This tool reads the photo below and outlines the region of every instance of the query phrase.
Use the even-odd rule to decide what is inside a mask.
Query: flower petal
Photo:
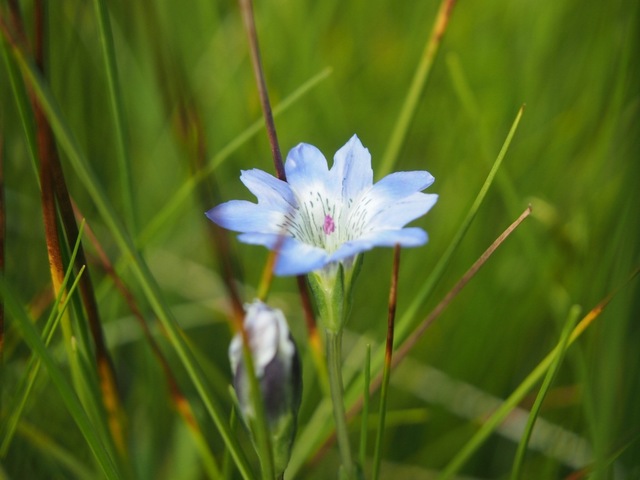
[[[336,152],[330,174],[331,178],[331,184],[337,186],[341,186],[341,191],[332,192],[336,195],[341,195],[342,200],[348,205],[353,200],[363,191],[373,185],[373,171],[371,167],[371,156],[368,150],[361,143],[357,135],[353,135],[349,141]]]
[[[429,240],[426,232],[419,228],[405,228],[403,229],[373,231],[366,234],[355,240],[351,241],[345,243],[329,257],[329,261],[340,261],[365,251],[373,249],[374,247],[385,246],[390,247],[399,244],[404,247],[414,247],[424,245]]]
[[[310,144],[300,143],[289,152],[285,164],[285,170],[287,181],[295,193],[307,195],[312,191],[319,191],[324,193],[328,177],[328,168],[326,159],[318,149]]]
[[[264,204],[275,207],[284,211],[293,209],[297,204],[295,197],[288,183],[278,179],[267,173],[258,169],[242,171],[240,178],[244,185],[256,196],[259,204]]]
[[[323,267],[327,263],[328,253],[322,249],[292,239],[280,250],[274,270],[275,274],[282,276],[297,275],[305,274]]]
[[[294,238],[275,234],[245,233],[238,236],[238,240],[249,244],[262,245],[272,250],[279,249],[278,256],[274,270],[276,274],[281,276],[298,275],[304,274],[323,267],[327,262],[328,255],[325,250],[311,245],[300,242]]]
[[[426,194],[418,192],[406,198],[381,206],[377,212],[370,218],[366,229],[375,230],[401,228],[410,222],[426,214],[433,206],[436,202],[438,198],[438,194]]]
[[[391,208],[400,201],[415,194],[430,185],[434,180],[433,176],[425,171],[413,171],[409,172],[397,172],[386,176],[378,182],[362,196],[358,203],[358,208],[354,211],[354,215],[358,216],[363,215],[363,219],[367,222],[369,222],[383,212]],[[377,228],[389,228],[384,223],[380,223],[379,219],[375,224]],[[404,223],[399,225],[403,227]]]
[[[370,195],[381,200],[392,201],[402,198],[423,190],[429,186],[434,182],[434,178],[428,171],[408,171],[406,172],[397,172],[386,176],[379,181],[374,185],[368,195]]]
[[[221,204],[209,210],[205,214],[211,221],[224,228],[239,232],[257,232],[278,234],[283,228],[284,216],[282,212],[276,211],[248,201],[240,200],[233,200],[228,202]]]

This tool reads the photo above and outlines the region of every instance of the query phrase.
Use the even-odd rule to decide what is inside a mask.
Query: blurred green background
[[[437,180],[428,190],[441,196],[431,213],[414,223],[430,232],[428,246],[402,252],[398,314],[403,313],[453,238],[497,155],[521,104],[526,104],[524,116],[500,172],[476,218],[433,294],[420,307],[415,323],[428,313],[489,244],[531,203],[535,213],[506,242],[417,345],[390,392],[389,421],[384,446],[382,478],[429,478],[446,465],[478,428],[476,409],[482,402],[464,388],[471,385],[484,395],[506,398],[556,343],[571,305],[581,304],[584,314],[623,283],[640,262],[639,4],[633,1],[518,1],[456,3],[445,37],[394,170],[427,169]],[[154,2],[108,2],[123,100],[126,145],[130,157],[138,244],[175,315],[196,347],[221,403],[228,411],[227,302],[204,212],[216,201],[251,197],[239,180],[239,169],[274,170],[264,129],[238,142],[240,135],[262,117],[238,6],[228,1]],[[274,107],[314,76],[332,70],[275,119],[283,153],[302,141],[317,145],[328,158],[355,132],[373,156],[374,172],[385,150],[437,12],[438,2],[361,1],[256,1],[255,12],[266,78]],[[542,411],[542,418],[579,436],[590,448],[589,462],[597,462],[596,478],[638,478],[640,474],[640,290],[637,279],[621,290],[589,330],[569,351]],[[96,261],[89,264],[125,407],[136,478],[203,478],[203,470],[183,423],[172,410],[162,374],[126,304]],[[118,212],[125,216],[117,164],[115,135],[94,3],[71,0],[48,4],[47,80],[68,125]],[[6,202],[5,276],[20,302],[38,319],[38,301],[50,287],[38,184],[4,63],[0,67],[0,134]],[[91,455],[45,372],[40,375],[8,454],[1,461],[1,478],[69,478],[75,476],[57,454],[59,449],[94,471]],[[345,342],[352,362],[362,357],[364,336],[377,346],[384,343],[391,251],[382,249],[366,254]],[[70,192],[152,325],[155,317],[76,170],[64,164]],[[306,345],[302,312],[293,279],[281,278],[273,283],[271,301],[286,312],[304,359],[306,389],[301,412],[301,431],[315,410],[319,391]],[[471,478],[505,478],[510,471],[518,441],[495,433],[461,470]],[[4,419],[29,353],[8,317],[2,375],[2,415]],[[231,241],[241,269],[243,298],[250,301],[259,282],[267,251]],[[161,343],[217,457],[224,447],[168,342]],[[523,478],[564,478],[577,468],[558,455],[529,452]],[[212,166],[202,184],[214,191],[209,204],[193,189],[181,203],[171,203],[198,167],[198,157]],[[334,450],[316,462],[304,464],[296,478],[332,478],[338,465]],[[438,396],[438,384],[419,386],[432,366],[454,383],[454,397]],[[33,4],[20,2],[28,26],[32,24]]]

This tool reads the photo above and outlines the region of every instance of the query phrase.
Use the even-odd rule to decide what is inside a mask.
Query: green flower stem
[[[342,332],[336,332],[326,329],[327,358],[331,396],[336,430],[336,434],[343,468],[347,478],[353,478],[354,469],[352,455],[348,437],[347,424],[345,410],[343,400],[343,388],[341,370],[341,362]]]
[[[309,274],[308,279],[309,285],[317,304],[320,318],[326,333],[327,364],[329,379],[329,384],[335,422],[336,433],[342,464],[340,478],[352,479],[356,477],[355,465],[353,459],[349,442],[344,402],[344,394],[341,371],[342,365],[341,349],[342,345],[342,332],[349,309],[353,281],[358,272],[360,263],[357,258],[354,263],[346,268],[340,265],[335,268]]]

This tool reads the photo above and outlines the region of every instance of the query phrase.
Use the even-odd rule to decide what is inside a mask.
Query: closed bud
[[[287,466],[296,430],[297,415],[301,399],[302,383],[301,368],[296,346],[290,333],[284,315],[280,310],[271,308],[261,301],[257,300],[245,306],[246,312],[244,325],[253,359],[255,374],[259,384],[273,449],[275,466],[278,474],[282,474]],[[242,336],[239,332],[233,338],[229,348],[229,355],[233,376],[233,384],[244,421],[254,437],[253,426],[256,418],[254,404],[250,395],[250,385],[243,358],[243,345]]]

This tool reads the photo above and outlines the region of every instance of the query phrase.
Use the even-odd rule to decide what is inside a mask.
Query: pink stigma
[[[329,235],[335,231],[335,224],[333,219],[330,215],[326,215],[324,221],[323,228],[324,234]]]

